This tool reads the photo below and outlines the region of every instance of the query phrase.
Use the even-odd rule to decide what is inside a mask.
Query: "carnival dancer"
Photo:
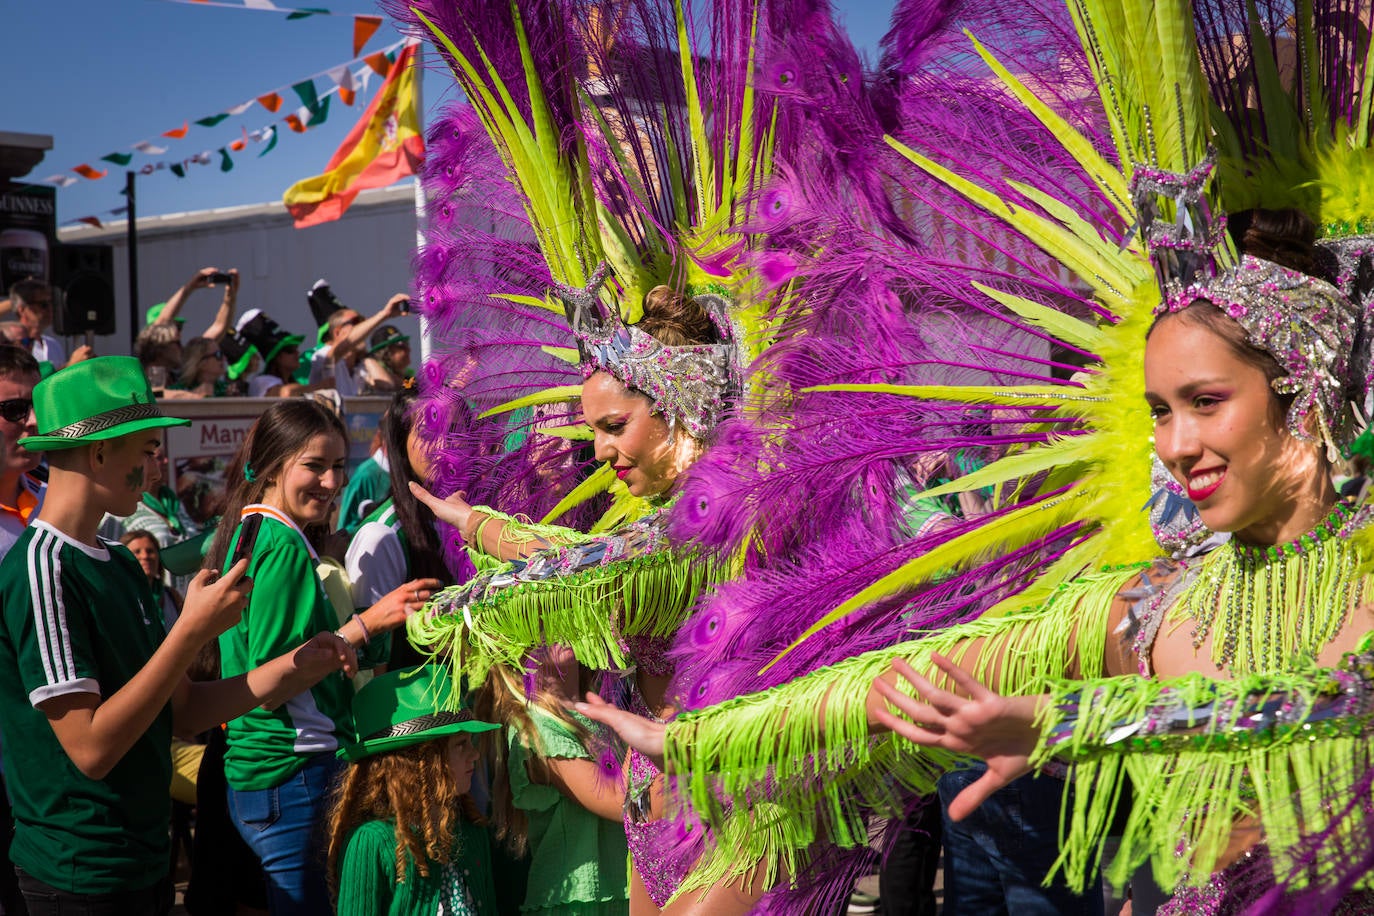
[[[661,510],[603,536],[590,537],[570,529],[524,523],[486,507],[472,507],[459,494],[442,501],[414,483],[410,489],[444,521],[456,527],[473,549],[496,559],[515,561],[480,572],[471,582],[439,594],[425,615],[408,626],[413,643],[452,652],[458,670],[495,679],[488,689],[496,691],[509,682],[520,683],[528,654],[542,646],[568,646],[568,663],[631,673],[630,703],[641,713],[662,719],[669,711],[666,694],[672,671],[664,662],[669,639],[717,569],[671,550]],[[591,318],[585,310],[593,298],[568,292],[570,321],[587,355],[589,376],[582,389],[582,413],[593,431],[595,456],[613,471],[631,495],[665,505],[701,450],[732,385],[733,347],[720,339],[722,298],[677,296],[665,287],[650,292],[641,321],[629,327]],[[631,795],[624,800],[624,828],[638,862],[657,844],[662,828],[659,774],[649,761],[633,753],[626,764]],[[661,906],[670,898],[687,862],[638,873],[630,880],[630,897]],[[541,748],[529,725],[551,741],[557,726],[532,703],[521,747]],[[605,814],[599,784],[570,794],[592,812]],[[569,758],[565,743],[543,745],[551,758]],[[577,757],[597,757],[600,749],[584,747]],[[559,771],[556,759],[536,765]],[[570,744],[579,744],[575,727]]]
[[[248,567],[256,589],[238,623],[219,637],[223,672],[230,677],[295,640],[297,632],[331,629],[361,651],[368,667],[385,661],[390,630],[395,629],[441,585],[437,579],[411,579],[359,614],[332,606],[317,570],[318,556],[312,537],[319,537],[342,483],[347,437],[341,421],[329,408],[305,398],[274,403],[255,423],[232,466],[242,470],[230,489],[225,516],[241,521],[220,527],[205,560],[211,568],[221,567],[234,552],[250,518],[261,516]],[[225,763],[230,812],[241,835],[261,860],[268,883],[269,904],[273,913],[329,913],[330,903],[323,870],[317,863],[312,843],[337,766],[332,754],[352,732],[350,683],[341,676],[325,678],[273,710],[257,709],[228,727]]]
[[[768,339],[768,325],[786,310],[786,294],[754,296],[743,258],[751,239],[736,232],[785,138],[755,88],[754,39],[764,6],[747,0],[705,8],[599,3],[594,8],[541,0],[510,6],[470,3],[418,3],[396,13],[437,45],[473,105],[434,127],[426,178],[435,216],[430,240],[420,254],[418,309],[431,323],[437,352],[420,374],[422,411],[451,413],[456,394],[499,455],[473,450],[490,472],[462,487],[453,478],[468,471],[436,454],[436,493],[466,495],[435,514],[456,524],[469,545],[509,564],[484,569],[471,584],[441,596],[408,628],[412,642],[440,654],[475,683],[499,663],[520,671],[532,649],[565,645],[585,667],[628,675],[628,700],[647,713],[666,714],[666,644],[704,591],[723,576],[724,565],[673,550],[662,511],[740,390],[743,365]],[[657,772],[640,758],[630,762],[629,841],[636,851],[631,906],[649,913],[668,899],[690,851],[651,862],[643,857],[657,808]],[[696,313],[675,328],[664,322],[666,312]],[[705,905],[725,912],[724,885]],[[520,516],[568,524],[560,528],[528,524]],[[495,436],[491,417],[510,418]]]
[[[877,681],[866,718],[925,746],[986,757],[990,771],[951,804],[951,816],[961,819],[994,789],[1067,748],[1083,757],[1150,746],[1154,739],[1199,729],[1210,738],[1191,753],[1172,742],[1173,756],[1079,766],[1080,793],[1063,862],[1077,876],[1094,857],[1096,834],[1109,820],[1117,780],[1129,770],[1142,802],[1132,812],[1122,862],[1152,856],[1161,879],[1209,875],[1266,835],[1273,850],[1314,828],[1324,789],[1355,782],[1373,760],[1368,738],[1344,735],[1261,748],[1248,731],[1288,723],[1282,715],[1239,717],[1211,712],[1223,702],[1312,681],[1309,665],[1336,667],[1374,626],[1368,609],[1374,584],[1366,573],[1369,514],[1336,501],[1324,440],[1340,438],[1321,417],[1343,415],[1350,378],[1346,354],[1329,343],[1354,337],[1365,318],[1329,284],[1250,258],[1215,281],[1185,290],[1164,309],[1146,344],[1146,384],[1160,458],[1188,489],[1209,529],[1233,533],[1230,543],[1199,561],[1110,571],[1073,582],[1044,607],[970,625],[846,662],[846,672],[877,672],[894,656],[894,674]],[[862,762],[881,756],[859,737],[868,731],[834,670],[681,719],[668,726],[669,757],[694,784],[711,785],[711,772],[753,741],[766,745],[761,757],[785,759],[811,720],[795,711],[820,706],[829,748],[846,741]],[[578,710],[621,728],[623,736],[652,754],[663,753],[662,729],[632,722],[600,704]],[[899,675],[920,688],[927,702],[917,705],[890,684]],[[1291,782],[1288,767],[1307,767],[1322,777],[1302,787]],[[770,741],[758,730],[775,720],[798,734]],[[975,674],[1016,698],[1006,701],[977,684]],[[1196,674],[1240,678],[1232,687],[1198,680]],[[939,767],[950,759],[936,753],[914,767]],[[1067,680],[1047,700],[1039,695],[1055,678]],[[891,701],[911,717],[907,723],[884,709]],[[1172,842],[1181,834],[1188,842],[1177,862]],[[1157,683],[1111,680],[1137,672]],[[1275,392],[1275,383],[1292,389],[1293,399]]]
[[[1152,270],[1130,238],[1121,253],[1102,247],[1096,227],[1061,209],[1049,217],[1017,207],[1000,216],[1066,261],[1092,267],[1079,273],[1120,322],[1111,330],[1064,323],[1059,335],[1105,357],[1068,391],[925,387],[907,396],[1020,410],[1032,402],[1097,426],[1085,437],[1064,437],[999,461],[932,495],[1014,480],[1064,454],[1076,473],[1032,505],[1037,534],[1075,521],[1075,511],[1125,491],[1108,488],[1148,474],[1148,463],[1133,458],[1138,439],[1119,435],[1142,426],[1125,413],[1142,388],[1156,420],[1156,449],[1213,529],[1233,534],[1230,542],[1201,560],[1141,564],[1133,542],[1080,537],[1030,590],[972,623],[887,651],[870,652],[773,689],[683,716],[666,727],[668,763],[698,813],[717,823],[724,815],[720,800],[773,800],[797,837],[805,837],[891,795],[891,780],[921,791],[954,760],[942,723],[954,700],[928,689],[938,708],[912,707],[935,749],[914,753],[910,745],[872,732],[890,689],[870,687],[895,654],[945,688],[950,676],[931,659],[950,654],[961,669],[1012,695],[1039,695],[1057,678],[1091,679],[1062,687],[1065,697],[1080,691],[1092,726],[1077,733],[1123,741],[1134,733],[1100,729],[1114,720],[1147,734],[1171,724],[1134,715],[1097,718],[1089,698],[1118,697],[1133,710],[1159,691],[1180,690],[1164,710],[1190,724],[1203,722],[1201,697],[1224,697],[1215,712],[1279,685],[1305,698],[1322,678],[1310,666],[1337,664],[1369,628],[1366,514],[1336,505],[1328,470],[1336,446],[1351,437],[1351,406],[1363,407],[1368,384],[1359,345],[1368,326],[1367,312],[1321,281],[1251,257],[1232,266],[1223,230],[1204,190],[1211,168],[1201,157],[1206,121],[1192,49],[1185,40],[1148,65],[1167,75],[1150,77],[1113,27],[1143,15],[1139,5],[1088,3],[1077,8],[1115,133],[1134,187],[1045,107],[1036,116],[1061,128],[1096,182],[1123,206],[1122,223],[1146,234],[1156,259]],[[1364,880],[1323,861],[1310,872],[1294,872],[1284,853],[1302,837],[1338,826],[1329,797],[1359,786],[1370,761],[1369,741],[1346,728],[1312,743],[1264,731],[1252,741],[1175,741],[1165,756],[1126,762],[1144,802],[1133,810],[1113,873],[1119,882],[1148,857],[1161,883],[1199,885],[1264,835],[1275,858],[1271,874],[1340,894]],[[1075,882],[1088,874],[1113,806],[1122,765],[1105,762],[1076,769],[1081,790],[1067,816],[1062,864]],[[977,568],[967,551],[978,539],[955,539],[908,569],[873,584],[815,624],[816,633],[934,567]],[[619,722],[626,738],[652,751],[665,729],[610,709],[586,708],[595,718]],[[987,205],[994,197],[911,149],[912,161]],[[1129,532],[1143,522],[1099,502],[1093,520]],[[1128,348],[1149,330],[1144,367],[1130,380]],[[956,816],[1001,780],[990,775],[954,804]],[[1186,7],[1154,5],[1151,23],[1188,21]],[[1071,579],[1093,553],[1078,548],[1092,542],[1096,565],[1133,561]],[[1137,669],[1160,683],[1090,680]],[[1020,769],[993,753],[990,771],[1007,775]],[[1233,687],[1198,680],[1200,675],[1244,678]],[[1002,71],[1013,92],[1028,99],[1026,87]],[[1228,715],[1219,717],[1218,735],[1238,723]],[[975,691],[972,681],[960,674],[956,692]],[[1054,753],[1042,735],[1036,760]]]

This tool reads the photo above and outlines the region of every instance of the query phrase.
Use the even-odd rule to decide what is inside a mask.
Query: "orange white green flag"
[[[338,219],[361,190],[387,186],[417,172],[424,155],[423,135],[419,107],[419,68],[415,65],[419,44],[411,44],[404,47],[391,67],[382,88],[330,160],[323,174],[299,181],[286,190],[282,198],[298,229]]]

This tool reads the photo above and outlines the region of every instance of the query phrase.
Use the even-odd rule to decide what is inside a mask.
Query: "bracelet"
[[[349,619],[357,622],[359,627],[362,632],[364,639],[364,645],[371,642],[371,635],[362,618],[358,613],[354,613]]]
[[[476,546],[480,551],[481,545],[476,540],[479,536],[480,529],[486,522],[490,520],[491,516],[486,513],[479,513],[475,508],[470,512],[468,532],[459,531],[463,536],[465,541],[471,546]],[[473,521],[476,516],[480,517]]]

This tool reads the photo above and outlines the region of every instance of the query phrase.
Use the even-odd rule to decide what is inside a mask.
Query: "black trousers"
[[[934,885],[939,866],[943,825],[939,798],[931,796],[894,827],[898,831],[881,869],[879,879],[880,913],[884,916],[936,916],[937,911]]]
[[[170,877],[165,877],[149,888],[136,891],[89,895],[72,893],[54,888],[21,870],[17,870],[19,887],[24,897],[30,916],[169,916],[174,902],[174,890]]]

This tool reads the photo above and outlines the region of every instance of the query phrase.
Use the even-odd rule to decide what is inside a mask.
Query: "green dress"
[[[421,877],[409,855],[406,861],[406,880],[398,884],[396,871],[394,821],[371,820],[359,826],[349,838],[340,867],[337,912],[340,916],[493,916],[496,912],[489,834],[486,828],[461,818],[456,824],[454,853],[448,866],[432,866],[430,877]]]
[[[534,753],[516,730],[508,729],[509,746],[508,769],[514,806],[526,812],[529,822],[530,867],[526,900],[521,912],[553,916],[625,916],[628,912],[627,845],[622,824],[595,815],[551,785],[534,784],[529,778],[526,762]],[[545,758],[588,759],[592,756],[571,731],[555,718],[530,709],[538,734],[538,746]],[[595,730],[595,724],[583,719],[586,725]]]

